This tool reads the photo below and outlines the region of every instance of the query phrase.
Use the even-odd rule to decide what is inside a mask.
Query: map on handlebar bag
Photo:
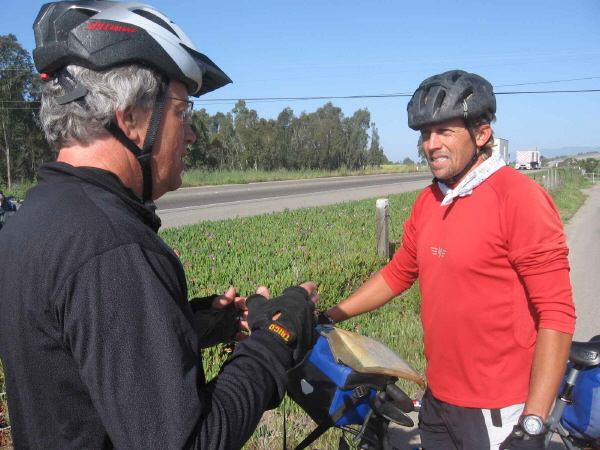
[[[335,327],[325,325],[317,327],[317,331],[327,339],[334,357],[338,363],[339,362],[361,373],[371,373],[384,374],[414,381],[424,388],[425,384],[422,378],[407,362],[379,340],[354,333]]]

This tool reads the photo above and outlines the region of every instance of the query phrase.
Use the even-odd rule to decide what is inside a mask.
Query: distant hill
[[[561,156],[566,156],[573,157],[577,156],[581,154],[592,153],[600,153],[600,147],[561,147],[563,148],[549,149],[538,149],[541,155],[547,158],[553,158]],[[594,155],[590,155],[585,157],[594,157]]]
[[[537,149],[540,153],[540,155],[555,162],[559,162],[569,157],[580,159],[593,158],[600,159],[600,147],[560,147],[562,148],[548,149]],[[511,164],[515,162],[516,158],[516,150],[511,150]]]

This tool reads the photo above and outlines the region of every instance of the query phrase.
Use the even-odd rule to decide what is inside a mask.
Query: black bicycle
[[[316,328],[320,335],[314,348],[301,365],[290,372],[290,384],[288,394],[318,425],[294,450],[304,450],[330,428],[335,427],[345,431],[339,443],[339,449],[344,450],[352,445],[362,450],[393,450],[388,431],[391,423],[413,428],[414,422],[408,413],[417,409],[412,399],[394,383],[401,378],[410,380],[425,388],[424,381],[407,362],[378,340],[359,335],[336,327],[325,325]],[[345,434],[351,435],[351,439],[346,439]]]
[[[580,416],[587,416],[588,412],[598,420],[600,420],[600,386],[596,391],[596,395],[592,392],[588,392],[588,389],[577,391],[577,383],[581,376],[594,375],[598,374],[600,363],[600,335],[594,337],[588,342],[572,342],[569,357],[569,364],[563,385],[558,395],[553,409],[547,420],[548,434],[545,442],[547,448],[554,434],[558,434],[567,450],[600,450],[600,438],[596,437],[597,429],[594,433],[589,430],[590,423]],[[578,407],[577,402],[586,403],[586,408]],[[584,398],[587,394],[592,397]],[[571,407],[574,411],[568,411]]]
[[[317,427],[293,450],[303,450],[333,426],[353,436],[349,441],[342,437],[339,444],[339,450],[349,449],[351,444],[362,450],[394,450],[388,431],[391,423],[413,428],[414,422],[407,413],[418,410],[419,403],[414,401],[394,383],[400,378],[414,381],[424,388],[424,381],[409,364],[380,341],[330,326],[318,326],[320,336],[314,348],[301,365],[290,372],[291,383],[288,394],[317,423]],[[587,342],[572,342],[568,368],[564,382],[551,413],[547,420],[548,433],[546,443],[547,448],[554,434],[558,434],[567,450],[600,450],[600,439],[595,435],[588,435],[589,431],[568,418],[574,414],[568,409],[588,401],[576,388],[581,373],[600,369],[600,334]],[[600,385],[591,406],[594,416],[600,418]]]

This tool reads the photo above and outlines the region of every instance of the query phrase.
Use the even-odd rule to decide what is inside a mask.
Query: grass
[[[0,182],[0,191],[2,191],[5,197],[13,197],[16,199],[25,199],[25,194],[28,189],[32,187],[37,183],[33,182],[13,182],[10,189],[4,184]]]
[[[177,229],[167,229],[160,233],[165,242],[178,252],[185,268],[191,298],[224,291],[234,282],[240,295],[252,294],[259,285],[266,285],[274,296],[286,287],[307,280],[318,281],[321,294],[320,309],[325,309],[345,298],[386,263],[376,252],[374,199],[321,207],[307,208],[246,218],[201,223]],[[420,295],[416,285],[384,307],[341,324],[343,328],[380,339],[409,362],[419,373],[424,374],[425,364],[422,347],[422,331],[419,317],[420,309]],[[292,401],[287,401],[285,411],[283,407],[267,412],[245,448],[255,450],[277,448],[282,446],[282,422],[286,419],[289,447],[299,443],[314,427],[313,423]],[[569,178],[551,193],[565,221],[582,205],[585,198],[580,190],[590,184],[580,177]],[[391,237],[397,246],[402,232],[402,224],[408,217],[417,192],[389,196],[392,221]],[[219,368],[228,355],[223,345],[204,351],[204,368],[209,379],[217,375]],[[329,431],[314,444],[312,448],[335,448],[340,431]],[[401,387],[411,396],[418,395],[418,386],[411,382],[402,382]],[[0,391],[4,393],[3,374],[0,365]],[[0,410],[4,404],[0,398]]]
[[[587,196],[582,193],[582,189],[587,189],[593,186],[589,180],[581,175],[581,171],[573,169],[551,169],[527,175],[546,189],[552,197],[560,213],[562,222],[566,224],[583,204]],[[550,184],[549,179],[555,181]]]
[[[572,175],[565,175],[564,182],[554,189],[551,194],[561,215],[563,223],[567,223],[577,211],[584,204],[586,197],[581,190],[591,188],[592,184],[589,180],[581,176],[576,176]]]

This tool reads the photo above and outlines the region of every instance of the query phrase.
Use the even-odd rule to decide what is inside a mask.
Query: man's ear
[[[139,108],[135,108],[129,105],[124,111],[115,111],[115,115],[116,123],[127,137],[138,145],[138,146],[143,145],[143,141],[145,136],[147,119],[145,114]]]
[[[482,146],[486,144],[490,138],[493,132],[493,131],[490,125],[486,123],[478,127],[477,131],[476,132],[476,144],[478,147]]]

